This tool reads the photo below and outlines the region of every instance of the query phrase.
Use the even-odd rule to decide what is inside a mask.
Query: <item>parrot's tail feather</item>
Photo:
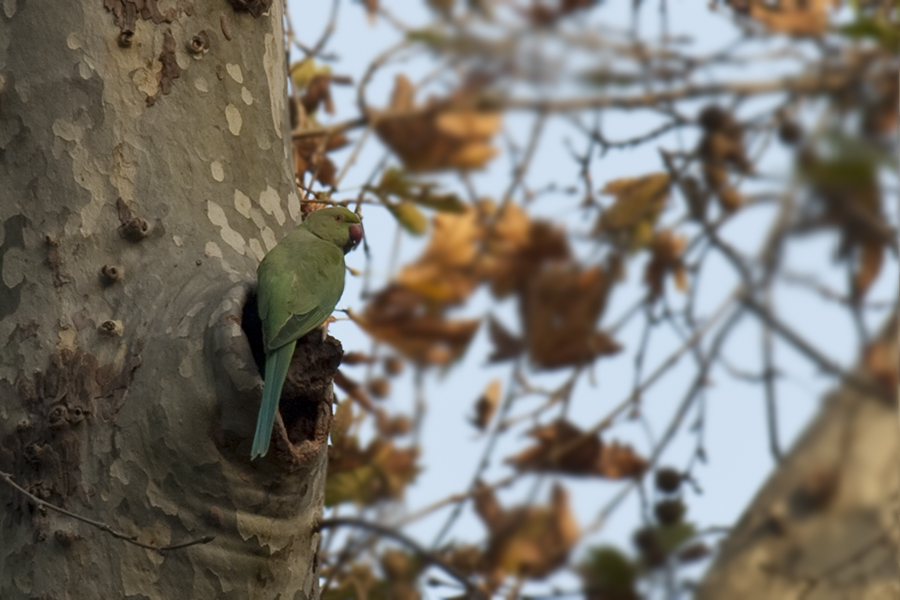
[[[275,417],[278,407],[281,393],[295,347],[296,341],[285,345],[266,355],[264,387],[251,454],[251,460],[266,455],[269,448]]]

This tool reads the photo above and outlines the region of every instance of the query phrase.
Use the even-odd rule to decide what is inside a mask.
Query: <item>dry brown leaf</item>
[[[682,254],[686,245],[686,238],[682,236],[676,236],[669,228],[656,232],[651,247],[652,256],[646,267],[644,279],[649,289],[649,297],[653,299],[658,298],[663,290],[664,278],[670,274],[674,279],[676,288],[684,292],[687,288],[686,272],[682,258]]]
[[[331,80],[331,76],[327,74],[317,74],[311,78],[301,99],[301,102],[308,115],[313,115],[318,109],[320,105],[324,103],[327,114],[334,114],[334,107],[330,88]]]
[[[454,169],[475,169],[484,167],[498,151],[489,141],[502,125],[500,113],[467,106],[463,98],[453,98],[443,101],[431,101],[424,106],[416,107],[414,101],[414,90],[408,79],[402,74],[397,76],[389,110],[372,114],[375,131],[383,142],[401,159],[408,170],[418,172]]]
[[[537,440],[536,444],[505,461],[516,469],[522,471],[547,471],[578,475],[587,475],[594,474],[603,447],[598,436],[584,436],[580,429],[568,421],[560,420],[545,426],[540,426],[528,432],[529,436]]]
[[[551,265],[537,273],[533,273],[520,303],[525,332],[525,338],[531,360],[536,366],[544,368],[559,368],[589,363],[598,356],[616,353],[621,347],[608,335],[596,329],[596,324],[603,311],[612,279],[603,268],[598,266],[584,270],[570,264]]]
[[[859,245],[859,252],[858,265],[853,277],[853,294],[855,298],[863,298],[868,291],[880,272],[883,263],[884,249],[882,243],[876,240],[864,240]]]
[[[490,532],[489,538],[482,565],[490,587],[495,588],[507,576],[518,576],[542,578],[564,565],[571,549],[579,537],[579,528],[570,508],[567,492],[558,484],[553,490],[550,504],[546,506],[535,506],[519,507],[508,510],[502,509],[491,491],[483,490],[476,494],[476,510]]]
[[[489,316],[488,320],[489,334],[493,347],[492,353],[488,358],[489,363],[501,362],[516,358],[521,355],[525,348],[523,340],[511,333],[496,320],[493,316]]]
[[[505,461],[520,471],[550,472],[580,476],[596,476],[613,479],[641,476],[647,467],[647,462],[628,446],[614,442],[605,445],[597,435],[585,435],[581,429],[566,420],[560,420],[545,426],[539,426],[528,433],[537,443]]]
[[[598,467],[599,474],[606,478],[613,479],[636,477],[641,475],[647,469],[647,462],[629,446],[614,441],[603,446]]]
[[[392,284],[369,301],[361,315],[349,310],[348,316],[375,339],[389,344],[412,361],[422,364],[444,365],[456,359],[464,352],[480,324],[480,320],[447,320],[441,314],[429,309],[425,298],[413,291],[396,284]]]
[[[325,139],[322,136],[296,139],[293,144],[293,153],[295,172],[299,177],[307,172],[316,174],[316,178],[323,186],[333,186],[337,170],[336,166],[325,153],[336,150],[350,143],[344,134],[337,134]]]
[[[480,430],[484,431],[489,424],[498,406],[501,392],[501,385],[500,381],[495,379],[490,382],[475,403],[475,415],[471,422]]]
[[[565,232],[549,222],[538,220],[530,220],[526,212],[516,204],[507,203],[487,232],[484,247],[484,253],[480,260],[481,273],[490,281],[492,294],[499,299],[514,291],[521,291],[527,282],[545,263],[568,260],[571,254]]]
[[[749,15],[773,31],[794,36],[818,36],[824,34],[828,28],[831,9],[838,4],[833,0],[781,0],[776,7],[761,0],[753,0],[750,4]]]
[[[443,304],[459,304],[466,300],[478,283],[478,275],[476,265],[482,233],[477,209],[467,206],[465,212],[461,214],[442,213],[435,216],[432,222],[432,236],[423,254],[419,259],[403,268],[397,277],[397,282],[431,301]]]

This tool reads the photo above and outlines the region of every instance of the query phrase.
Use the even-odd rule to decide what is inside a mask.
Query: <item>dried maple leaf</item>
[[[489,141],[501,126],[501,114],[496,111],[479,109],[468,105],[463,98],[453,98],[442,101],[433,100],[423,106],[416,107],[414,101],[414,90],[408,79],[402,74],[397,76],[389,110],[373,113],[372,118],[375,130],[379,137],[403,162],[408,170],[418,172],[457,169],[474,169],[483,167],[498,151]]]
[[[482,568],[488,578],[489,587],[496,588],[506,575],[542,578],[564,565],[571,549],[579,537],[579,528],[569,506],[568,493],[558,485],[553,488],[550,505],[546,506],[535,506],[519,507],[507,510],[502,509],[491,491],[483,488],[476,491],[475,498],[476,511],[490,533],[482,564]]]
[[[515,204],[508,202],[498,216],[491,215],[489,209],[485,210],[487,219],[494,219],[485,236],[484,253],[480,260],[480,267],[483,274],[490,282],[493,295],[498,298],[502,298],[514,291],[521,291],[535,272],[548,262],[568,260],[571,254],[565,231],[546,221],[531,220],[523,209]]]
[[[653,299],[658,298],[663,290],[664,277],[670,274],[674,279],[677,289],[684,291],[687,287],[686,271],[682,259],[682,254],[686,245],[686,239],[682,236],[677,236],[668,228],[655,233],[651,248],[652,256],[645,269],[644,279],[649,289],[649,297]]]
[[[479,245],[482,235],[478,212],[475,208],[467,207],[462,214],[437,214],[432,221],[432,236],[422,256],[414,262],[404,267],[397,276],[397,281],[406,288],[414,291],[430,301],[445,304],[458,304],[466,300],[478,284],[479,278],[476,261],[479,253]]]
[[[422,364],[445,365],[457,358],[464,352],[480,324],[480,320],[448,320],[428,306],[427,300],[417,293],[397,284],[391,284],[386,289],[374,296],[360,315],[348,310],[348,316],[375,339],[389,344],[412,361]]]
[[[585,436],[579,428],[564,419],[547,425],[537,427],[528,432],[529,436],[535,439],[537,443],[505,461],[516,469],[522,471],[547,471],[578,475],[586,475],[593,474],[601,453],[602,445],[598,436]]]
[[[320,136],[295,139],[293,143],[293,153],[295,173],[300,176],[307,172],[315,174],[316,178],[322,185],[331,186],[335,183],[334,179],[337,173],[337,167],[326,155],[326,153],[336,150],[350,143],[344,134],[336,134],[326,138]]]
[[[536,366],[544,368],[559,368],[589,363],[598,356],[616,353],[621,347],[604,332],[596,330],[596,324],[603,311],[612,279],[604,269],[598,266],[584,270],[572,264],[551,265],[532,275],[520,304],[526,342],[531,360]]]
[[[614,442],[605,445],[597,435],[585,435],[581,429],[566,420],[560,420],[545,426],[540,426],[528,432],[530,436],[536,440],[536,444],[505,461],[520,471],[549,472],[580,476],[596,476],[612,479],[635,477],[640,475],[646,470],[647,462],[628,446]]]

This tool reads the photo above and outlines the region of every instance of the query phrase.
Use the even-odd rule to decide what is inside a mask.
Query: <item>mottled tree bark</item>
[[[900,571],[897,564],[898,530],[898,493],[900,489],[900,438],[896,403],[887,399],[891,394],[879,396],[863,393],[846,385],[829,395],[819,413],[779,468],[772,475],[727,539],[697,594],[698,600],[840,600],[896,600],[900,595]],[[891,361],[897,364],[896,320],[886,331],[885,338],[892,340]]]
[[[257,262],[300,218],[300,203],[293,181],[285,105],[286,73],[280,3],[267,6],[264,0],[225,2],[98,0],[71,3],[4,0],[0,28],[0,469],[36,496],[160,547],[214,534],[214,541],[161,554],[129,544],[65,516],[37,509],[26,497],[0,481],[0,599],[36,598],[317,598],[314,524],[322,506],[332,374],[341,358],[339,343],[309,335],[295,358],[269,455],[252,463],[248,459],[261,390],[259,336],[252,296]]]

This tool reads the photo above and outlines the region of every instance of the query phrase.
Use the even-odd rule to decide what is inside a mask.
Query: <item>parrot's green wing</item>
[[[323,324],[332,313],[343,291],[345,266],[343,254],[339,248],[318,238],[299,227],[267,255],[258,270],[259,286],[258,290],[259,313],[262,320],[266,353],[270,352],[305,335]]]

